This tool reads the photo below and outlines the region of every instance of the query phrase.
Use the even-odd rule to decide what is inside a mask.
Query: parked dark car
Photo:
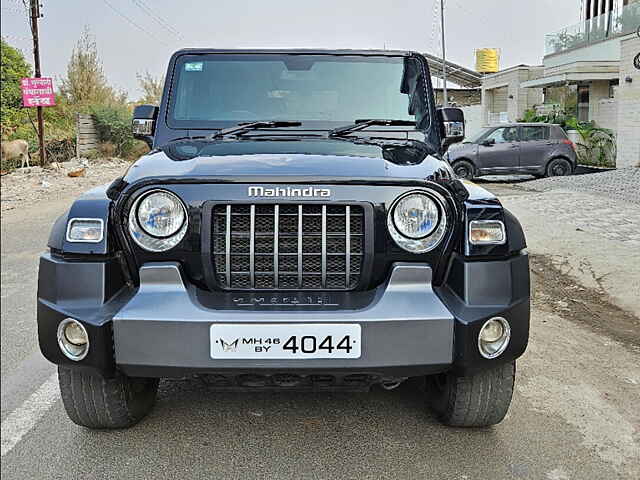
[[[463,143],[451,146],[446,157],[459,178],[469,179],[486,175],[529,174],[539,177],[548,176],[563,176],[572,174],[577,164],[575,146],[561,127],[557,125],[537,123],[516,123],[487,127],[482,129]]]
[[[464,139],[464,116],[459,108],[436,109],[428,62],[420,53],[395,51],[225,50],[179,50],[170,60],[161,105],[135,107],[133,133],[153,146],[119,180],[81,195],[55,224],[40,263],[38,293],[38,328],[41,351],[57,367],[63,404],[73,422],[91,428],[121,428],[133,425],[152,409],[160,378],[196,375],[214,386],[231,389],[365,390],[375,384],[391,391],[410,377],[426,388],[426,399],[444,424],[459,426],[488,426],[504,419],[512,399],[516,361],[527,347],[530,315],[529,266],[524,233],[516,218],[489,191],[458,179],[442,157],[450,144]]]

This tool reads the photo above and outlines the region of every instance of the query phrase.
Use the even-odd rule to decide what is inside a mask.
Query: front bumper
[[[41,351],[54,363],[90,368],[108,376],[117,370],[131,376],[169,377],[193,373],[232,374],[250,373],[266,375],[285,372],[299,373],[364,374],[385,378],[423,375],[452,369],[473,370],[512,360],[523,353],[527,343],[529,320],[529,276],[527,255],[523,254],[505,260],[489,262],[468,262],[454,257],[447,284],[434,289],[431,284],[431,269],[428,265],[412,263],[395,264],[386,282],[372,291],[335,294],[258,294],[209,293],[187,283],[178,263],[157,263],[144,265],[140,270],[140,287],[135,291],[124,286],[109,297],[103,293],[107,290],[109,268],[100,263],[67,262],[43,255],[40,268],[50,278],[65,279],[57,289],[39,287],[38,317]],[[210,355],[209,330],[214,323],[308,324],[306,323],[359,323],[362,333],[362,355],[356,359],[238,360],[213,359]],[[67,317],[76,318],[84,323],[92,340],[89,355],[81,362],[72,362],[61,354],[54,336],[58,323]],[[477,351],[477,333],[485,320],[497,315],[507,318],[512,328],[512,339],[506,352],[496,360],[485,360]],[[73,279],[82,270],[82,296],[63,293],[74,290]],[[467,279],[460,283],[460,274]]]

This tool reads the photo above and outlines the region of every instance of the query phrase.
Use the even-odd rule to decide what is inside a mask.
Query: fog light
[[[70,359],[75,361],[79,361],[85,358],[88,352],[89,346],[89,340],[87,332],[83,325],[79,322],[71,318],[67,318],[58,325],[57,336],[59,346],[64,355]]]
[[[479,350],[482,356],[489,359],[496,358],[504,352],[509,342],[511,333],[509,324],[503,317],[494,317],[486,322],[480,330],[478,338],[478,344]]]

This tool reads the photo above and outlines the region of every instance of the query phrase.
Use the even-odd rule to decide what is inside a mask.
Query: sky
[[[147,71],[156,76],[164,75],[170,55],[176,50],[187,47],[238,48],[362,48],[414,50],[441,55],[438,0],[167,0],[41,0],[43,17],[40,22],[41,61],[43,76],[52,76],[55,83],[64,73],[73,48],[87,25],[94,36],[105,73],[113,86],[126,90],[133,101],[140,96],[135,74]],[[522,64],[541,64],[544,53],[544,35],[578,22],[580,17],[580,0],[445,0],[447,59],[473,69],[475,50],[479,48],[499,48],[501,52],[501,68]],[[12,45],[21,49],[32,63],[32,46],[27,17],[21,0],[1,0],[1,35]]]

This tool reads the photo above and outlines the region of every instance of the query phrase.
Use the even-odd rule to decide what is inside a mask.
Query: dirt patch
[[[596,332],[605,334],[637,351],[640,347],[640,319],[628,312],[610,303],[608,295],[600,289],[588,288],[574,282],[556,266],[549,257],[541,255],[530,256],[533,290],[533,298],[534,308],[555,313],[564,318],[581,325],[586,325]]]
[[[36,167],[17,169],[13,172],[0,178],[1,186],[0,207],[2,212],[18,209],[22,209],[43,202],[76,196],[96,186],[109,183],[124,173],[131,163],[118,158],[105,158],[103,159],[89,160],[83,159],[66,162],[59,164],[59,168],[46,168]],[[81,176],[78,172],[82,172]]]

